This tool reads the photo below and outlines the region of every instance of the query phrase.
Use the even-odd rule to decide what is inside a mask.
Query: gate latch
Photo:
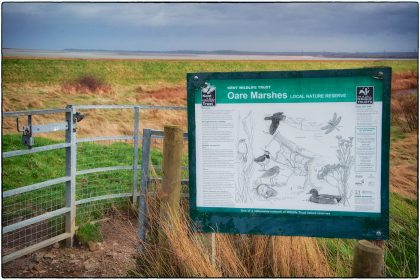
[[[22,133],[22,144],[27,146],[30,150],[33,146],[34,142],[33,134],[40,133],[45,133],[59,131],[68,129],[68,122],[56,123],[52,123],[40,125],[33,125],[32,122],[32,115],[28,115],[27,124],[26,126],[22,126],[22,128],[20,128],[19,123],[19,118],[16,118],[16,121],[17,131]]]

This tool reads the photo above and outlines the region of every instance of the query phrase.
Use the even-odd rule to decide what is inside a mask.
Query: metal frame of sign
[[[371,68],[336,70],[290,71],[262,72],[198,73],[187,73],[189,158],[189,178],[190,216],[192,225],[195,230],[201,232],[214,232],[238,234],[252,234],[298,236],[326,237],[335,238],[350,238],[374,240],[383,240],[389,238],[389,162],[390,140],[390,118],[391,68],[387,67]],[[267,213],[231,211],[216,208],[211,211],[198,209],[196,199],[196,122],[195,111],[196,95],[205,82],[216,80],[256,79],[315,78],[348,77],[365,76],[382,81],[382,119],[381,172],[381,211],[376,216],[366,215],[352,216],[345,212],[339,212],[332,216],[324,215],[305,215],[285,213]]]

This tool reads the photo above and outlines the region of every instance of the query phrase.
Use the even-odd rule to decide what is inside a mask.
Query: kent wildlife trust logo
[[[374,87],[372,86],[363,86],[361,87],[357,87],[356,91],[357,103],[358,104],[373,104],[374,92]]]
[[[215,106],[216,104],[216,89],[213,85],[212,87],[208,82],[205,82],[204,86],[203,86],[201,91],[202,99],[202,106]]]

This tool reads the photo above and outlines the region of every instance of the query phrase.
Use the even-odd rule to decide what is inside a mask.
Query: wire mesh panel
[[[115,166],[129,166],[133,165],[133,140],[105,140],[103,141],[93,141],[78,143],[77,146],[77,170],[83,170],[95,168]]]
[[[78,201],[84,199],[101,196],[115,194],[132,193],[133,178],[133,174],[132,170],[116,170],[114,171],[102,172],[94,173],[83,175],[78,176],[76,182],[77,187],[76,190],[76,200]]]
[[[80,124],[78,133],[77,156],[76,202],[78,204],[76,214],[76,222],[79,226],[84,223],[98,220],[107,215],[109,211],[126,206],[130,199],[126,196],[132,196],[134,175],[133,171],[134,161],[134,111],[132,107],[129,109],[100,109],[82,110],[86,117]]]
[[[163,174],[162,172],[163,154],[163,138],[156,138],[152,136],[150,143],[150,172],[149,174],[151,178],[161,178]]]
[[[65,176],[65,149],[61,149],[57,150],[47,151],[3,159],[2,167],[2,185],[3,191],[5,191],[16,188],[37,183],[56,178]]]
[[[114,211],[121,211],[127,209],[131,206],[131,202],[129,198],[125,197],[121,198],[117,198],[101,200],[89,202],[79,205],[78,205],[77,209],[76,224],[80,225],[91,222],[100,220],[110,215]]]
[[[66,232],[65,225],[66,199],[66,161],[66,143],[65,135],[68,124],[65,120],[66,109],[48,110],[61,113],[47,113],[43,115],[45,111],[7,112],[3,113],[3,133],[8,133],[2,136],[2,146],[3,150],[2,161],[2,256],[10,260],[10,254],[15,253],[22,256],[22,252],[28,252],[29,247],[56,237]],[[16,123],[20,133],[16,134]],[[16,118],[20,118],[18,124]]]
[[[65,215],[61,215],[56,217],[41,221],[13,231],[6,233],[2,235],[2,256],[4,256],[25,248],[43,241],[52,238],[66,232],[65,231]]]
[[[7,197],[3,197],[2,204],[2,226],[4,227],[31,218],[65,207],[65,184],[60,184],[54,185],[41,189],[27,192],[20,194]]]

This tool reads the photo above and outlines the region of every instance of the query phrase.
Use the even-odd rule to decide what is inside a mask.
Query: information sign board
[[[362,69],[272,72],[212,73],[191,73],[187,75],[188,104],[190,189],[190,211],[192,223],[198,231],[213,232],[311,236],[375,239],[388,239],[389,156],[391,68],[364,68]]]

